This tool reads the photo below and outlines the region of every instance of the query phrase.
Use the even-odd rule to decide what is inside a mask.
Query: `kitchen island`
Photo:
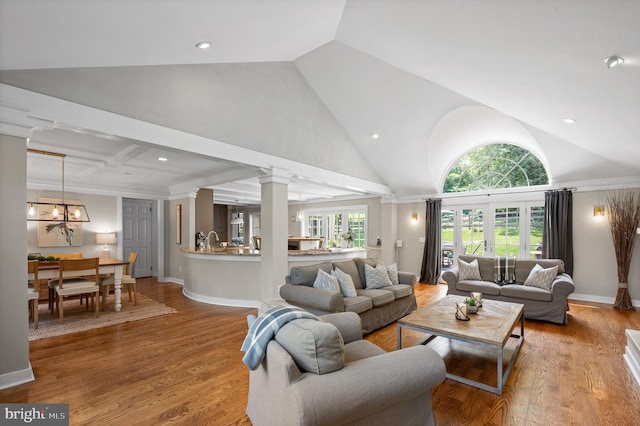
[[[185,257],[185,272],[183,294],[191,299],[207,303],[226,306],[243,307],[258,307],[260,303],[260,279],[262,266],[260,252],[246,247],[216,247],[208,251],[201,251],[194,248],[182,249]],[[354,248],[339,249],[288,250],[288,267],[309,265],[326,261],[337,261],[350,259],[356,257],[366,257],[366,250]],[[281,284],[285,283],[283,275]]]

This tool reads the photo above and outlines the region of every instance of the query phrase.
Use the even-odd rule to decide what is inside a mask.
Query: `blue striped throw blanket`
[[[496,256],[494,259],[494,273],[495,277],[494,281],[498,284],[502,285],[507,284],[511,284],[515,282],[515,257],[504,257]]]
[[[250,327],[247,335],[242,345],[241,351],[246,353],[241,361],[251,370],[257,369],[265,355],[267,346],[278,330],[289,322],[296,319],[304,318],[320,320],[317,316],[295,306],[284,305],[271,307],[257,317]]]

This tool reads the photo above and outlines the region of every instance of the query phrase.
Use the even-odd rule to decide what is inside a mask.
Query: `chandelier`
[[[62,193],[61,202],[53,202],[27,201],[27,221],[56,222],[90,222],[89,216],[84,205],[75,202],[69,203],[65,203],[65,171],[64,166],[65,154],[62,154],[39,150],[27,149],[27,152],[32,153],[60,157],[62,161]]]

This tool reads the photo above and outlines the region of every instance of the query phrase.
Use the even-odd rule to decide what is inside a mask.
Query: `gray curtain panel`
[[[573,275],[573,244],[572,221],[572,191],[567,189],[562,190],[554,190],[545,192],[545,203],[544,224],[542,246],[542,257],[549,259],[560,259],[564,261],[566,274]]]
[[[420,282],[436,285],[440,276],[442,263],[441,254],[441,211],[442,199],[431,199],[426,202],[425,244],[422,262]]]

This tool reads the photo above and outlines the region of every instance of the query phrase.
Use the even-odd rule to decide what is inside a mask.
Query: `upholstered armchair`
[[[274,339],[268,343],[265,356],[258,368],[250,372],[248,403],[246,411],[253,425],[340,425],[344,424],[381,425],[398,424],[435,425],[432,407],[432,388],[444,381],[446,372],[442,358],[430,348],[420,345],[388,353],[367,340],[363,340],[359,316],[352,312],[322,315],[321,321],[310,319],[297,319],[280,328]]]

